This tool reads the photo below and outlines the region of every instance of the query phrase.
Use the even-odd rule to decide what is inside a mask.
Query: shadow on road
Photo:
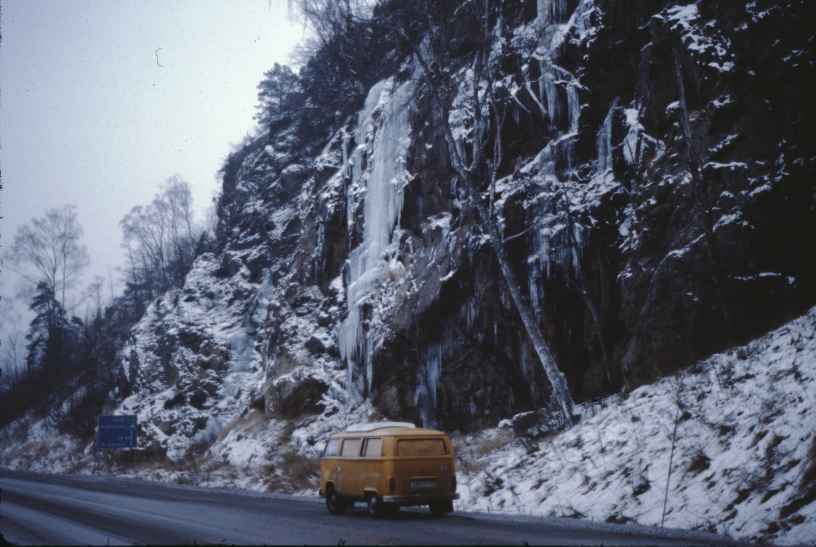
[[[389,514],[387,513],[375,518],[370,516],[367,512],[364,506],[348,508],[343,515],[337,516],[359,519],[382,521],[409,521],[413,522],[434,521],[441,521],[455,517],[455,513],[445,516],[437,516],[425,511],[413,509],[401,509],[398,513]]]

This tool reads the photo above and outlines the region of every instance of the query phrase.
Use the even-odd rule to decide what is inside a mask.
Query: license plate
[[[410,488],[413,490],[428,490],[436,488],[436,481],[432,479],[426,479],[424,480],[412,480],[410,483]]]

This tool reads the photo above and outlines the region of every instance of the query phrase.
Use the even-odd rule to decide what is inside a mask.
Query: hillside
[[[406,45],[387,43],[370,81],[349,81],[362,92],[300,97],[302,108],[281,114],[229,156],[223,170],[215,245],[197,256],[183,286],[152,301],[118,353],[121,378],[113,413],[136,414],[141,425],[138,455],[94,458],[89,445],[49,432],[45,423],[24,419],[3,431],[2,465],[76,471],[115,469],[155,478],[291,491],[311,488],[313,459],[325,434],[349,423],[387,416],[456,432],[464,454],[462,507],[659,524],[671,431],[680,416],[667,524],[710,529],[743,537],[796,541],[813,539],[813,434],[805,419],[814,399],[816,272],[808,236],[816,232],[815,149],[805,133],[814,117],[813,5],[805,0],[683,3],[600,0],[504,0],[480,20],[465,1]],[[577,404],[578,425],[557,435],[552,432],[557,403],[534,331],[539,332]],[[397,20],[405,2],[384,2],[370,25]],[[324,52],[300,73],[306,83]],[[519,299],[530,308],[533,327],[520,314]],[[470,172],[456,164],[484,157]]]

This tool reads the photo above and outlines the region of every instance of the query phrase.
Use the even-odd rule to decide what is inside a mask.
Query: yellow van
[[[434,515],[443,515],[453,511],[453,500],[457,498],[453,446],[448,436],[440,431],[416,428],[413,424],[405,422],[378,422],[352,426],[343,432],[332,435],[325,446],[320,465],[320,495],[325,498],[328,511],[333,514],[340,514],[356,501],[366,501],[369,515],[378,516],[387,511],[396,512],[400,506],[429,505]]]

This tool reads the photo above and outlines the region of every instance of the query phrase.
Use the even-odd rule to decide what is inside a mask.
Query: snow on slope
[[[679,375],[594,404],[581,404],[581,424],[560,435],[531,442],[514,437],[508,420],[495,429],[459,439],[459,509],[580,517],[603,521],[660,525],[675,424],[677,428],[665,522],[666,527],[705,529],[737,537],[790,543],[816,541],[816,421],[812,410],[816,405],[816,310],[744,346],[714,355]]]
[[[595,403],[579,405],[582,421],[569,431],[538,441],[515,437],[508,419],[498,428],[467,436],[454,436],[459,464],[457,509],[548,516],[564,516],[611,522],[635,522],[647,525],[660,525],[670,456],[672,469],[665,523],[666,527],[703,529],[740,538],[769,540],[786,544],[816,540],[816,430],[811,408],[816,404],[816,311],[816,307],[804,316],[739,348],[711,356],[680,375]],[[150,466],[116,470],[88,448],[82,452],[73,441],[47,427],[44,420],[24,420],[0,433],[0,461],[6,467],[54,472],[106,473],[219,487],[294,490],[281,474],[291,473],[290,468],[268,464],[287,459],[283,449],[271,446],[280,433],[278,421],[270,423],[255,416],[217,442],[199,470]],[[323,438],[353,421],[364,421],[373,410],[367,404],[353,411],[338,413],[331,418],[305,419],[290,433],[289,450],[314,457],[323,445],[306,440]],[[677,422],[676,450],[671,456],[671,437]],[[21,435],[27,429],[27,442],[15,442]],[[303,489],[299,493],[316,495],[314,490]],[[314,481],[307,477],[302,487]]]

